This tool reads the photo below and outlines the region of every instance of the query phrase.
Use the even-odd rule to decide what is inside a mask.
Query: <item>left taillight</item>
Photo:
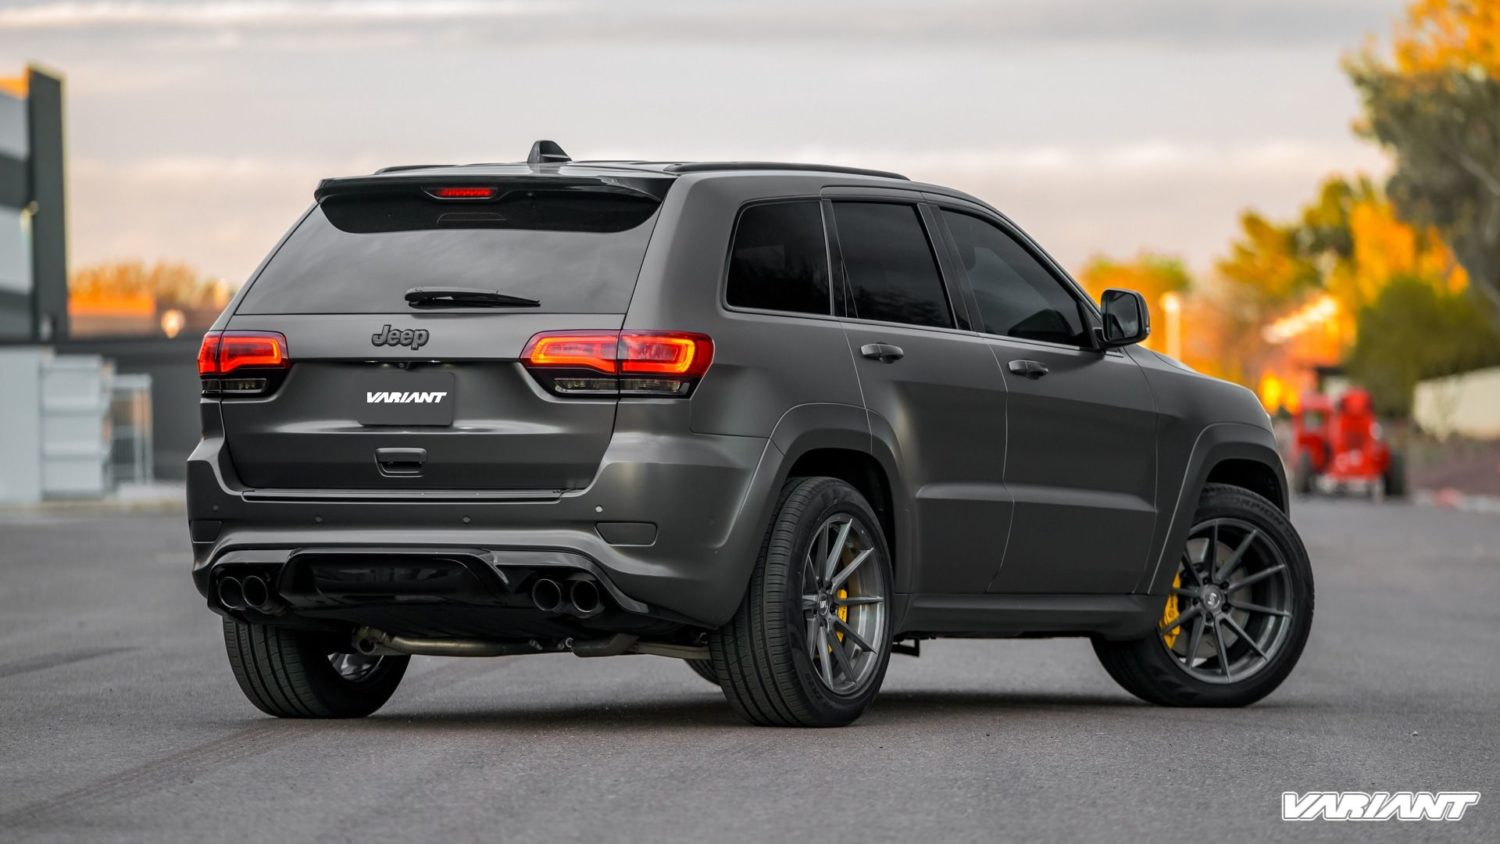
[[[710,367],[713,356],[713,341],[706,335],[690,332],[633,331],[549,331],[533,335],[522,353],[522,364],[545,386],[556,395],[582,397],[610,395],[678,398],[688,396]]]
[[[211,331],[203,337],[198,356],[198,371],[202,381],[203,395],[256,395],[266,393],[276,379],[290,364],[285,335],[278,332],[262,331]]]

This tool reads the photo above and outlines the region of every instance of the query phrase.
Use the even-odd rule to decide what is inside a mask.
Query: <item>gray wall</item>
[[[160,480],[180,480],[185,478],[185,460],[201,435],[199,413],[200,384],[196,366],[196,357],[201,337],[193,336],[173,339],[155,338],[68,340],[54,345],[59,354],[97,354],[114,361],[116,373],[145,373],[152,377],[152,408],[154,451],[154,474]]]

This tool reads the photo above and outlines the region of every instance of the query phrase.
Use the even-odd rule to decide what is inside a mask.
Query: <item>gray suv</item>
[[[916,654],[923,638],[1089,636],[1104,667],[1125,689],[1155,704],[1209,706],[1247,705],[1272,691],[1290,673],[1308,637],[1315,598],[1308,556],[1288,517],[1287,481],[1266,415],[1252,394],[1135,345],[1150,332],[1141,296],[1110,290],[1099,307],[1008,218],[972,196],[889,173],[839,167],[764,163],[572,162],[555,143],[541,141],[525,163],[388,168],[368,177],[330,179],[205,337],[199,358],[203,439],[187,462],[194,583],[221,618],[230,664],[245,695],[264,712],[283,717],[363,717],[389,699],[413,655],[493,656],[567,652],[583,657],[647,654],[682,659],[757,725],[833,726],[854,721],[876,697],[892,653]]]

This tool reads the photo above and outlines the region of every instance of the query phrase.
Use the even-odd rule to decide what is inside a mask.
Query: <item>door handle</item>
[[[863,345],[860,349],[862,356],[885,363],[892,363],[904,357],[904,350],[896,345],[881,343],[871,343]]]
[[[1008,367],[1011,372],[1033,380],[1038,379],[1047,374],[1049,370],[1047,366],[1039,361],[1021,359],[1009,361]]]
[[[379,448],[374,451],[378,470],[385,476],[412,476],[421,474],[427,454],[424,448]]]

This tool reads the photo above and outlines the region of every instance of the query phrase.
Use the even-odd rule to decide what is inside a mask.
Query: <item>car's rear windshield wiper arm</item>
[[[417,287],[405,291],[405,300],[412,307],[537,307],[541,304],[539,300],[485,289],[460,287]]]

